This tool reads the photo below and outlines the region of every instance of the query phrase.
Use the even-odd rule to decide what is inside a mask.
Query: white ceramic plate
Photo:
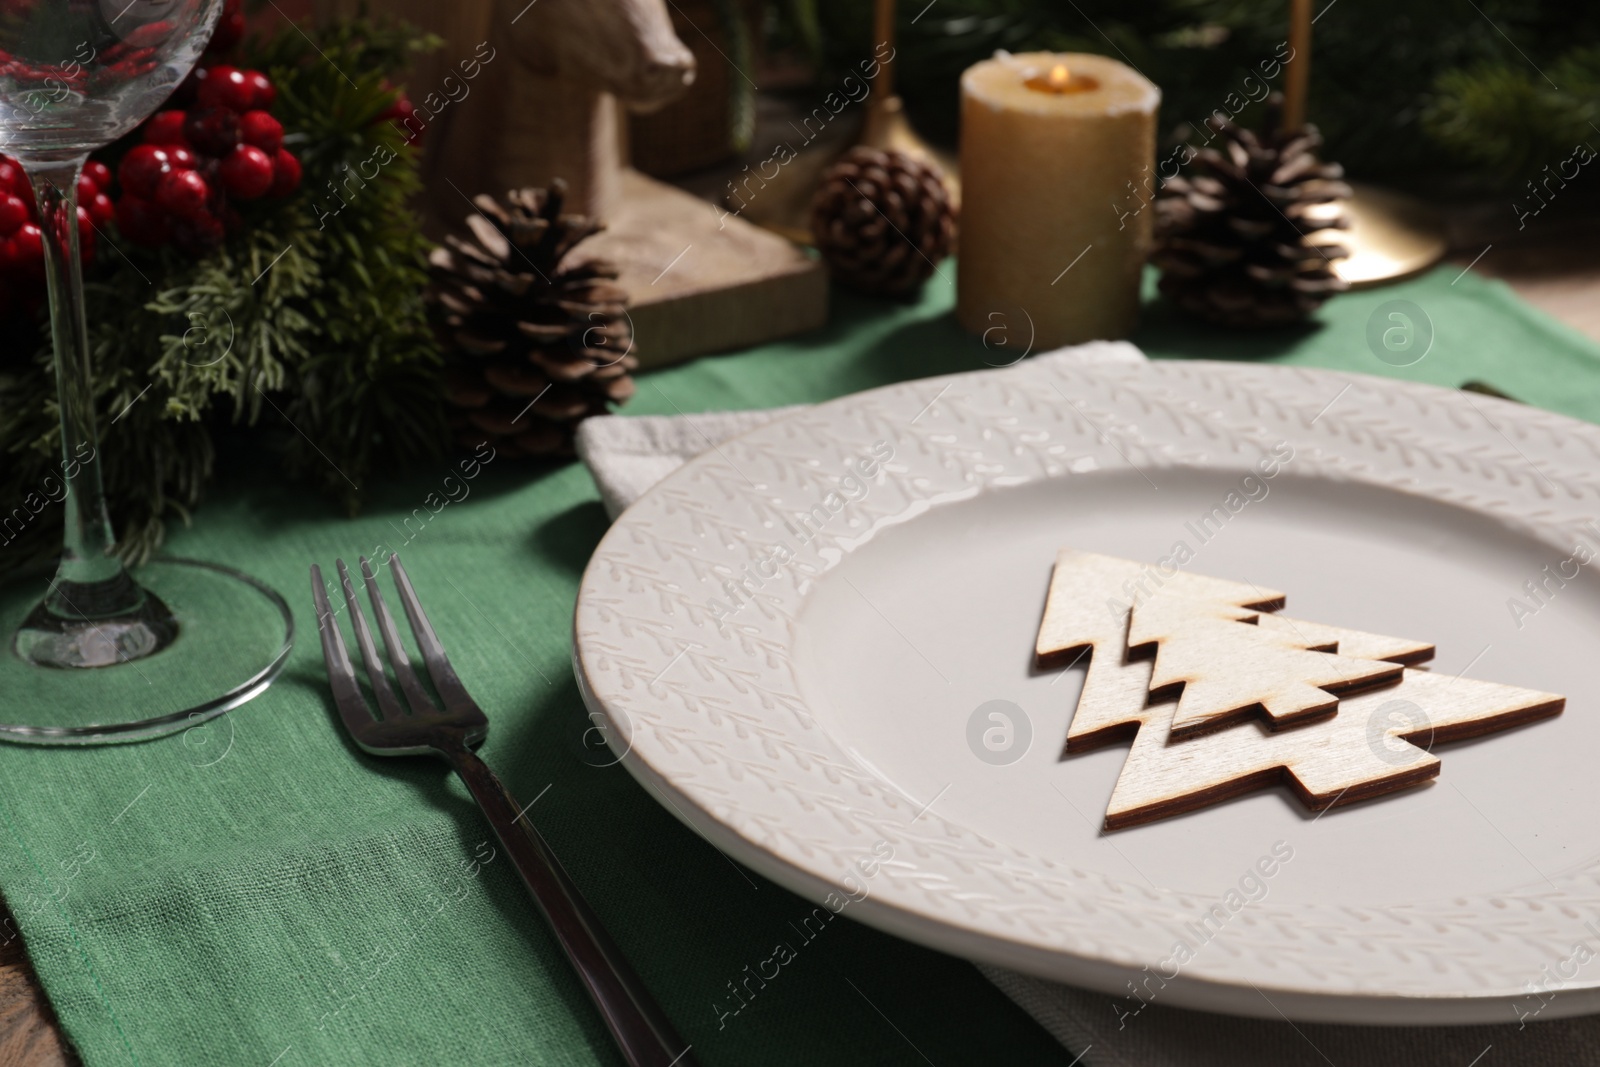
[[[887,931],[969,958],[1118,994],[1132,981],[1167,1005],[1351,1023],[1500,1022],[1600,1010],[1600,588],[1586,569],[1562,586],[1547,578],[1580,544],[1600,546],[1600,428],[1488,398],[1360,376],[1232,364],[1164,363],[1077,368],[1044,362],[888,387],[816,407],[721,446],[672,475],[618,519],[588,566],[577,605],[575,658],[584,695],[639,781],[727,854],[801,894]],[[1082,671],[1038,673],[1029,662],[1052,564],[1061,545],[1154,562],[1182,540],[1195,552],[1188,570],[1285,590],[1294,617],[1436,642],[1435,670],[1567,695],[1566,713],[1544,722],[1439,749],[1443,771],[1435,783],[1313,817],[1281,787],[1112,835],[1098,828],[1127,745],[1062,757]],[[1021,708],[1004,763],[975,741],[974,714],[990,700]],[[1288,447],[1294,456],[1212,529],[1191,525],[1234,492],[1264,454]]]

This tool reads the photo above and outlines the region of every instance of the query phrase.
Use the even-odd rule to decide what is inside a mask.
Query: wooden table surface
[[[0,947],[0,1065],[20,1067],[76,1067],[80,1062],[67,1045],[28,961],[20,937],[13,935]],[[0,930],[9,935],[16,924],[6,913]]]
[[[1596,341],[1600,341],[1600,220],[1571,221],[1521,236],[1461,247],[1450,258],[1464,267],[1482,252],[1482,257],[1471,267],[1475,272],[1500,279],[1512,286],[1523,299]],[[1485,243],[1491,246],[1483,253]]]
[[[1470,247],[1452,253],[1451,260],[1479,273],[1506,281],[1526,300],[1580,332],[1600,342],[1600,220],[1556,234],[1535,235],[1526,239],[1494,242],[1485,253]],[[77,1067],[79,1061],[64,1039],[25,954],[20,937],[13,936],[0,947],[0,1067]],[[14,923],[0,924],[0,936],[10,932]]]

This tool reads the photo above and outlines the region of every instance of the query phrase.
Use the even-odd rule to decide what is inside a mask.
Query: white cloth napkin
[[[802,405],[761,410],[699,413],[681,416],[601,416],[580,422],[575,442],[577,453],[594,477],[607,513],[613,520],[638,497],[684,463],[723,442],[801,409]],[[1144,362],[1146,357],[1137,347],[1125,342],[1095,342],[1036,355],[1035,360],[1059,360],[1075,363],[1113,363]]]
[[[1600,1015],[1550,1022],[1443,1028],[1366,1027],[1251,1019],[1178,1009],[1125,997],[1113,997],[981,964],[977,968],[1075,1055],[1077,1067],[1427,1067],[1600,1067]],[[576,451],[593,476],[612,520],[661,479],[695,456],[768,422],[802,409],[797,406],[753,411],[717,412],[678,416],[600,416],[583,421],[576,436]],[[1035,359],[1078,363],[1143,362],[1143,352],[1127,342],[1094,342],[1038,355]]]

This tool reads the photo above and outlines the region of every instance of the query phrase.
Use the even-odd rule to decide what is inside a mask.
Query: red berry
[[[146,123],[143,133],[143,140],[148,143],[163,145],[173,145],[186,144],[185,124],[188,116],[186,112],[178,109],[169,109],[157,113]]]
[[[245,144],[256,146],[270,155],[282,147],[283,137],[283,127],[278,120],[263,110],[252,110],[243,114],[240,118],[241,137]]]
[[[405,95],[397,95],[393,101],[378,117],[378,121],[387,121],[395,119],[404,119],[414,113],[414,106]]]
[[[272,106],[272,101],[278,98],[278,86],[272,85],[272,79],[257,70],[246,70],[245,75],[246,82],[250,82],[250,106],[265,109]]]
[[[171,145],[166,147],[171,165],[175,170],[194,170],[197,166],[197,159],[193,152],[187,147],[180,145]]]
[[[118,173],[123,190],[128,194],[147,199],[152,198],[162,177],[171,170],[171,161],[167,151],[161,147],[149,144],[140,144],[129,150],[120,163]]]
[[[111,171],[105,163],[97,160],[90,160],[83,166],[83,173],[91,178],[99,191],[104,192],[109,191],[112,179]]]
[[[31,188],[23,171],[18,165],[10,161],[0,161],[0,193],[10,193],[30,202],[32,197]]]
[[[251,89],[251,107],[258,109],[265,109],[270,107],[276,98],[276,89],[272,81],[262,72],[253,70],[245,71],[246,80]]]
[[[219,158],[227,156],[239,142],[239,120],[235,113],[223,107],[212,107],[189,115],[185,129],[189,142],[202,153]]]
[[[169,223],[167,217],[153,203],[148,200],[129,194],[122,197],[115,205],[117,225],[122,234],[134,243],[148,247],[155,247],[165,243],[169,238]]]
[[[229,195],[241,200],[249,200],[261,197],[273,188],[275,176],[273,160],[262,149],[249,145],[240,145],[220,163],[219,175],[223,186]]]
[[[20,272],[32,273],[42,268],[44,257],[42,232],[38,226],[30,222],[22,225],[6,242],[6,252],[7,258],[13,267]]]
[[[387,121],[405,133],[407,143],[414,144],[419,141],[426,127],[426,123],[415,118],[415,108],[411,101],[404,96],[399,96],[379,117],[379,121]]]
[[[109,196],[103,193],[98,193],[87,205],[89,215],[97,226],[103,226],[109,223],[115,215],[115,206]]]
[[[157,188],[155,200],[160,208],[181,219],[191,218],[204,212],[211,190],[204,178],[193,170],[182,171],[174,170],[162,176]]]
[[[100,189],[91,176],[86,173],[80,173],[76,185],[77,197],[80,202],[87,202],[99,193]]]
[[[218,65],[210,68],[198,91],[198,101],[204,107],[224,107],[236,112],[248,110],[253,106],[255,87],[245,72],[235,67],[224,65]]]
[[[285,197],[291,194],[299,187],[302,171],[300,163],[296,157],[286,149],[279,148],[273,156],[273,171],[274,175],[270,193],[273,197]]]
[[[0,237],[8,237],[30,220],[30,212],[27,205],[20,199],[8,193],[0,193]]]

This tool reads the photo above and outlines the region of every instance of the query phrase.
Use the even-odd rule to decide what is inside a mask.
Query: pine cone
[[[1307,243],[1305,233],[1349,225],[1342,215],[1330,220],[1312,209],[1350,196],[1340,165],[1321,163],[1316,153],[1323,140],[1314,125],[1281,131],[1281,98],[1275,94],[1267,103],[1264,132],[1253,132],[1215,116],[1207,125],[1222,137],[1219,148],[1199,149],[1185,175],[1165,181],[1155,203],[1156,247],[1151,261],[1161,269],[1160,290],[1183,309],[1210,321],[1233,327],[1271,326],[1300,320],[1348,285],[1334,272],[1333,261],[1349,254],[1342,246]]]
[[[618,270],[605,260],[568,261],[577,246],[604,227],[592,217],[561,214],[567,185],[557,178],[548,189],[526,188],[508,193],[505,206],[485,194],[473,199],[478,211],[465,219],[472,240],[451,235],[429,255],[432,279],[428,295],[436,326],[447,354],[446,399],[455,410],[450,422],[460,444],[470,448],[488,442],[503,456],[571,454],[575,424],[633,396],[632,324],[626,313],[627,295],[615,282]]]
[[[901,295],[913,292],[934,272],[937,263],[949,254],[957,216],[937,166],[899,151],[856,147],[825,171],[812,207],[812,232],[818,249],[837,279],[853,288],[870,294]]]

